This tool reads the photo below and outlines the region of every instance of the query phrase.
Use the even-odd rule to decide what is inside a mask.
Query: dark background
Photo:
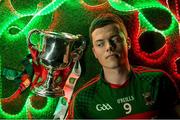
[[[121,16],[127,26],[129,35],[131,39],[132,45],[129,58],[132,65],[139,65],[161,69],[169,73],[174,80],[176,85],[180,88],[180,59],[179,24],[178,22],[179,18],[178,13],[180,4],[175,0],[169,1],[168,4],[162,0],[132,0],[123,0],[123,2],[117,2],[102,0],[58,0],[53,7],[51,4],[52,0],[2,0],[0,3],[0,50],[0,68],[1,73],[0,82],[0,97],[2,98],[0,106],[0,118],[53,118],[53,114],[59,98],[46,98],[37,96],[31,93],[30,89],[28,87],[25,91],[10,102],[4,102],[3,98],[11,97],[18,88],[21,81],[20,79],[14,79],[14,77],[21,73],[24,68],[22,61],[29,52],[27,45],[27,37],[30,30],[35,29],[42,29],[57,32],[67,32],[73,34],[82,34],[87,42],[87,47],[80,61],[81,62],[82,70],[81,78],[79,79],[75,90],[86,82],[100,71],[100,65],[94,57],[92,53],[88,33],[88,29],[91,22],[98,14],[108,12],[116,13]]]

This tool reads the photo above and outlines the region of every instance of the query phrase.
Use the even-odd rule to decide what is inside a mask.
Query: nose
[[[106,50],[107,52],[112,51],[116,50],[115,49],[115,45],[112,41],[108,41],[106,46]]]

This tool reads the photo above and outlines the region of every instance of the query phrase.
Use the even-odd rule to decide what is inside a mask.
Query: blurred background
[[[129,57],[131,65],[139,65],[161,69],[169,73],[180,90],[180,26],[180,0],[0,0],[0,98],[3,99],[12,96],[19,87],[21,80],[19,79],[15,79],[24,69],[22,62],[26,56],[30,53],[27,44],[28,33],[33,29],[40,29],[58,32],[67,32],[73,34],[79,34],[83,35],[87,42],[87,46],[80,61],[82,68],[82,74],[76,85],[75,90],[92,78],[94,76],[100,72],[100,65],[94,57],[92,53],[89,39],[88,30],[91,22],[98,14],[109,12],[115,13],[122,17],[127,27],[129,36],[131,38],[132,46]],[[28,87],[27,89],[10,101],[0,101],[0,118],[13,118],[18,119],[23,118],[27,119],[39,118],[43,119],[44,118],[51,119],[55,110],[59,98],[50,98],[37,96],[32,93]]]

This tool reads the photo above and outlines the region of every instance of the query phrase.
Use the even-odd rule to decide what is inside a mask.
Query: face
[[[128,64],[128,48],[129,42],[122,31],[120,30],[118,25],[116,24],[110,24],[103,27],[95,29],[92,33],[92,39],[93,47],[92,49],[95,56],[103,67],[107,68],[111,68],[111,69],[119,67],[125,66],[125,64]]]

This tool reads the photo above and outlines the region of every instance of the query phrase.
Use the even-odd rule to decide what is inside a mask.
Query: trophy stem
[[[45,88],[47,89],[51,89],[53,87],[50,85],[53,85],[53,69],[52,68],[48,70],[48,74],[46,83],[45,84]]]
[[[32,90],[35,94],[46,97],[57,97],[64,96],[64,94],[65,94],[63,89],[59,86],[56,86],[53,78],[53,74],[54,70],[51,68],[49,69],[48,70],[48,74],[47,79],[43,85],[39,87],[36,87]]]

